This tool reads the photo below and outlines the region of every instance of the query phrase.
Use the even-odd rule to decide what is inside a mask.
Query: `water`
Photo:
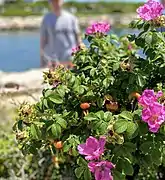
[[[20,31],[16,32],[1,32],[0,35],[0,71],[12,72],[15,71],[23,71],[28,70],[32,68],[39,68],[40,66],[39,46],[39,32],[37,31]],[[132,32],[131,30],[125,29],[117,29],[112,31],[115,31],[113,32],[119,35],[128,34],[128,32]]]

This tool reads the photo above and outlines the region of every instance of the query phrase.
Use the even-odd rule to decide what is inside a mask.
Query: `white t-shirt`
[[[71,58],[72,48],[76,46],[77,46],[77,38],[76,33],[77,35],[80,31],[78,21],[76,17],[70,13],[65,11],[62,11],[61,15],[57,17],[53,12],[46,14],[43,20],[41,27],[41,32],[40,32],[42,37],[46,38],[46,42],[47,42],[44,49],[44,54],[46,59],[48,60],[52,60],[67,61]]]

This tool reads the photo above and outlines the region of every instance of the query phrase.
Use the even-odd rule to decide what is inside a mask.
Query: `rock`
[[[0,97],[1,101],[0,102],[0,106],[9,109],[13,107],[15,107],[24,102],[34,103],[34,102],[38,101],[41,96],[42,90],[46,85],[43,84],[43,71],[45,71],[48,69],[34,69],[24,72],[13,72],[9,73],[5,72],[0,72]]]
[[[0,17],[0,30],[20,29],[36,29],[40,28],[41,22],[43,17],[41,16],[29,16],[27,17]],[[120,14],[114,13],[116,14],[107,14],[101,15],[89,16],[79,17],[80,26],[82,27],[86,27],[90,22],[97,21],[106,21],[108,22],[113,26],[115,22],[116,23],[118,24],[119,23],[122,25],[126,25],[132,20],[135,18],[136,18],[136,14]]]
[[[10,94],[14,93],[14,94],[18,93],[17,94],[25,92],[36,91],[42,90],[42,89],[44,86],[42,82],[43,82],[43,71],[47,69],[34,69],[24,72],[16,72],[12,73],[0,72],[0,94],[10,93]]]

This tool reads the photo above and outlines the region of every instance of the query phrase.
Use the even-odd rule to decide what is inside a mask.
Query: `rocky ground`
[[[24,102],[28,102],[33,103],[39,99],[41,95],[42,89],[43,89],[45,85],[41,82],[43,82],[43,71],[46,71],[46,69],[35,69],[24,72],[16,72],[10,73],[0,72],[0,119],[0,123],[2,123],[10,119],[14,109],[21,103]]]
[[[28,17],[0,17],[0,30],[4,30],[21,29],[37,29],[39,28],[43,17],[41,16],[30,16]],[[102,15],[88,16],[84,16],[78,17],[79,19],[80,25],[81,27],[85,27],[89,24],[94,21],[105,21],[109,22],[112,26],[121,25],[128,25],[131,21],[132,20],[137,17],[137,16],[138,15],[129,13],[130,14],[122,14],[114,13],[116,14],[112,14],[106,15],[108,14]]]

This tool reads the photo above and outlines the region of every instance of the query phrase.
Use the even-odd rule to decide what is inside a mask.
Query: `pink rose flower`
[[[82,144],[81,143],[78,147],[78,150],[81,155],[85,155],[86,156],[85,158],[86,160],[90,160],[99,159],[99,157],[103,154],[104,150],[104,147],[106,142],[106,138],[104,137],[100,137],[100,139],[98,140],[95,138],[91,136],[86,140],[86,143]]]
[[[164,106],[161,104],[157,102],[154,102],[152,105],[147,108],[143,109],[142,114],[142,120],[148,124],[149,128],[150,131],[155,133],[158,132],[159,128],[160,128],[161,124],[165,122],[165,106]]]
[[[147,89],[147,91],[146,89],[138,100],[139,104],[143,106],[142,115],[142,120],[148,124],[149,128],[150,131],[154,133],[158,132],[159,129],[163,122],[164,124],[165,120],[165,106],[163,105],[158,102],[158,98],[159,98],[164,94],[160,91],[156,93],[152,90]]]
[[[137,10],[137,12],[141,19],[142,18],[144,20],[149,21],[154,19],[162,15],[162,13],[164,8],[162,4],[153,0],[148,0],[148,2],[142,6],[140,6]]]
[[[128,50],[132,50],[132,48],[133,48],[131,44],[128,45]]]
[[[143,106],[143,107],[147,107],[157,101],[159,97],[160,97],[164,94],[160,91],[157,93],[153,92],[155,91],[153,90],[146,89],[146,91],[145,89],[143,93],[138,100],[139,104]]]
[[[80,47],[78,46],[73,48],[72,49],[72,54],[74,54],[80,50]]]
[[[96,180],[113,180],[113,177],[111,173],[111,169],[115,168],[115,164],[114,166],[111,162],[107,161],[101,161],[99,162],[89,162],[88,165],[89,170],[93,173],[94,173],[95,179]]]
[[[106,34],[108,31],[109,33],[110,27],[110,25],[108,23],[104,22],[96,22],[98,23],[94,23],[86,29],[86,34],[88,35],[92,35],[97,33]]]

